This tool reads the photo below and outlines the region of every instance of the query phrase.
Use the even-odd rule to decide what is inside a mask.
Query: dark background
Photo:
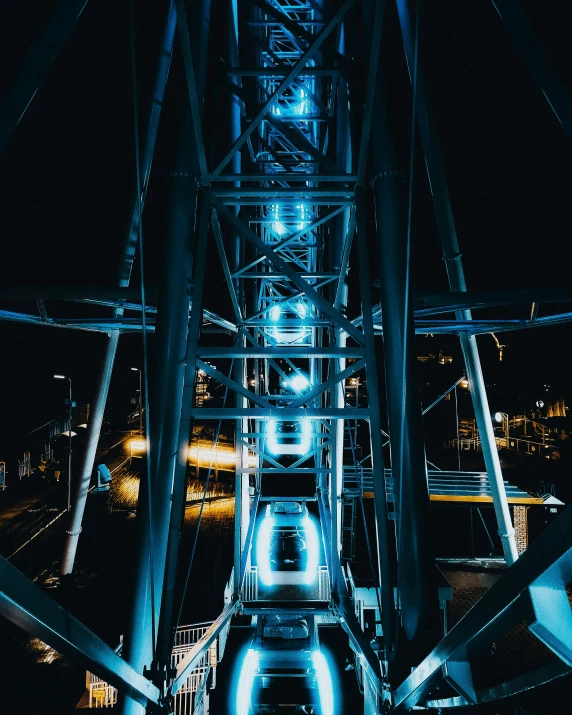
[[[543,288],[570,287],[569,240],[572,149],[536,83],[514,49],[491,2],[430,1],[421,4],[420,57],[439,132],[469,289]],[[57,284],[114,284],[134,186],[134,147],[129,35],[129,3],[125,0],[89,2],[77,26],[18,127],[0,163],[1,208],[0,278],[4,285]],[[72,376],[77,403],[91,402],[104,339],[97,334],[0,322],[1,399],[0,420],[0,459],[14,459],[21,451],[21,435],[61,412],[68,383],[52,380],[54,371]],[[510,412],[531,406],[547,388],[554,397],[568,397],[572,387],[568,358],[569,326],[498,335],[505,348],[502,363],[492,336],[479,337],[492,408]],[[144,218],[148,289],[159,280],[166,215],[165,181],[173,151],[172,130],[181,105],[181,74],[175,61],[161,124]],[[413,283],[418,290],[445,290],[447,284],[419,142],[416,147],[413,220]],[[5,0],[0,11],[0,97],[57,2]],[[570,5],[564,0],[532,0],[520,3],[567,88],[572,89],[569,37]],[[226,54],[225,0],[213,0],[210,46],[211,62],[207,92],[207,139],[209,155],[224,150],[225,102],[220,77]],[[138,83],[140,105],[145,106],[166,2],[136,4]],[[411,102],[393,4],[389,2],[383,38],[391,85],[401,117],[402,139],[409,136]],[[452,337],[418,338],[419,353],[443,351],[455,357],[452,365],[437,369],[420,364],[425,404],[464,372],[457,341]],[[122,336],[110,396],[110,406],[129,412],[139,377],[128,368],[141,365],[141,336]],[[231,317],[218,274],[212,266],[205,306]],[[476,317],[528,317],[530,306],[514,306],[507,310],[483,311]],[[83,307],[76,304],[46,304],[50,315],[82,315]],[[3,302],[0,308],[38,314],[35,302]],[[541,315],[564,311],[568,306],[541,306]],[[132,285],[139,285],[138,267],[134,267]]]

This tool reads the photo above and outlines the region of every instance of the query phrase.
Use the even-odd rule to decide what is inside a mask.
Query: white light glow
[[[259,653],[253,649],[249,648],[243,661],[238,682],[236,694],[236,715],[248,715],[251,709],[251,700],[254,682],[259,662]]]
[[[147,442],[144,440],[139,440],[133,439],[130,443],[130,447],[132,452],[147,452]]]
[[[270,545],[272,532],[275,526],[275,517],[265,516],[259,526],[256,541],[256,557],[259,574],[259,578],[262,584],[266,586],[272,585],[273,581],[270,563]]]
[[[334,715],[334,705],[333,684],[329,666],[325,655],[320,651],[314,651],[312,654],[312,660],[316,675],[321,711],[321,715]]]
[[[296,311],[298,314],[302,319],[306,318],[308,310],[306,305],[303,303],[298,303],[296,307]]]
[[[305,571],[305,581],[306,585],[310,585],[316,580],[318,568],[320,551],[319,546],[319,540],[318,531],[314,521],[311,517],[307,516],[302,519],[302,525],[305,532],[307,560]]]
[[[312,425],[312,420],[304,420],[298,421],[301,426],[301,430],[297,432],[277,432],[277,420],[268,420],[265,433],[266,439],[266,446],[269,453],[275,455],[286,454],[299,455],[303,455],[309,452],[311,443]],[[296,442],[290,442],[278,441],[281,439],[296,439]]]
[[[496,412],[494,416],[495,420],[499,423],[502,423],[503,415],[501,412]]]
[[[310,386],[310,382],[306,376],[302,375],[295,375],[293,378],[289,379],[288,383],[291,388],[296,392],[300,392],[306,389]]]
[[[272,225],[272,231],[281,237],[288,233],[288,230],[284,224],[280,222],[273,222]]]
[[[281,311],[281,310],[280,306],[273,306],[270,312],[271,318],[271,319],[276,322],[280,319]]]
[[[209,464],[209,463],[231,465],[236,463],[236,455],[234,450],[224,449],[199,449],[195,447],[191,447],[188,451],[189,460],[196,462],[199,461],[204,465]]]

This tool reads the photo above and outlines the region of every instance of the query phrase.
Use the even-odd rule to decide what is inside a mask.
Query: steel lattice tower
[[[396,0],[400,35],[386,36],[384,0],[229,0],[225,57],[226,95],[211,107],[206,83],[214,61],[210,0],[173,1],[166,16],[156,78],[138,155],[138,190],[123,251],[117,290],[100,295],[60,295],[63,299],[100,301],[114,310],[110,319],[75,324],[109,334],[62,566],[64,574],[72,571],[120,331],[141,329],[141,320],[124,317],[133,306],[149,319],[143,330],[155,331],[156,361],[148,428],[149,470],[142,476],[138,510],[140,527],[133,601],[121,657],[2,559],[1,613],[118,687],[121,713],[172,712],[174,695],[237,615],[256,617],[253,623],[309,622],[318,634],[321,623],[339,624],[354,651],[366,714],[421,708],[455,708],[511,696],[569,673],[572,666],[572,619],[566,591],[572,568],[569,510],[518,559],[475,335],[498,327],[473,328],[471,308],[484,305],[467,291],[441,151],[418,56],[416,3]],[[507,572],[450,633],[443,624],[429,530],[429,487],[415,351],[415,333],[434,329],[459,334]],[[175,587],[181,558],[181,537],[190,437],[195,422],[234,423],[236,453],[234,563],[222,613],[172,670],[171,658],[181,605]],[[410,174],[398,158],[389,78],[383,52],[383,41],[403,43],[418,134],[427,169],[451,294],[418,312],[410,277]],[[141,237],[140,230],[160,115],[172,57],[184,77],[175,161],[169,179],[169,216],[164,241],[165,263],[156,314],[127,286]],[[515,680],[479,690],[472,680],[471,661],[502,633],[525,618],[531,631],[557,656],[551,664]],[[361,501],[373,493],[374,638],[366,638],[344,554],[344,503]],[[67,2],[53,21],[6,102],[0,145],[6,145],[56,50],[70,32],[85,3]],[[513,1],[493,2],[566,132],[572,129],[571,101],[556,81]],[[226,388],[227,398],[217,406],[196,406],[197,371]],[[280,542],[307,552],[289,560],[303,566],[279,572],[271,564],[271,546]],[[231,312],[222,318],[205,304],[210,275],[217,275]],[[252,647],[252,678],[271,668],[271,656]],[[347,384],[358,379],[367,386],[360,404],[348,404]],[[420,324],[419,318],[455,311],[455,320]],[[309,676],[319,679],[320,660],[301,657]],[[391,466],[384,465],[383,448],[387,436],[391,446]],[[371,287],[379,277],[381,301],[374,306]],[[207,700],[194,700],[195,715],[207,712]],[[241,715],[254,712],[248,700],[236,706]],[[321,715],[334,715],[334,706],[321,700]],[[389,435],[382,431],[382,410],[387,410]],[[224,337],[205,330],[205,325],[221,327]],[[489,305],[503,303],[498,296],[488,296]],[[226,120],[208,125],[218,113]],[[357,457],[357,440],[365,450]]]

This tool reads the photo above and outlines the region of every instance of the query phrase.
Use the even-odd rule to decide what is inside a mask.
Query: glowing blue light
[[[270,562],[270,548],[272,532],[276,525],[274,517],[266,516],[261,522],[258,529],[256,544],[256,558],[258,566],[259,579],[263,585],[267,586],[272,585],[273,580]]]
[[[253,649],[249,648],[243,661],[236,691],[236,715],[248,715],[251,709],[251,699],[256,673],[259,663],[259,653]]]
[[[310,386],[310,382],[306,376],[299,374],[301,375],[296,375],[292,378],[288,380],[288,385],[296,392],[301,392],[306,389]]]
[[[300,92],[300,101],[297,107],[297,113],[301,115],[310,113],[309,101],[305,98],[306,94],[303,88]]]
[[[270,311],[271,319],[276,322],[280,319],[281,311],[281,310],[280,306],[274,306]]]
[[[296,311],[299,316],[303,319],[307,317],[308,310],[307,306],[303,303],[298,303],[296,306]]]
[[[265,431],[267,451],[273,455],[287,454],[296,455],[303,455],[309,452],[311,444],[312,425],[310,420],[302,420],[297,422],[301,425],[301,430],[296,432],[277,432],[277,420],[268,420]],[[290,442],[280,441],[287,439],[295,439],[295,442]]]
[[[302,525],[305,532],[307,558],[304,581],[306,585],[311,585],[316,579],[318,570],[320,550],[318,531],[314,521],[311,517],[307,516],[302,519]]]
[[[334,715],[334,705],[333,682],[329,666],[325,655],[320,651],[314,651],[312,654],[312,661],[315,671],[321,710],[321,715]]]
[[[273,222],[272,225],[272,229],[277,235],[282,236],[289,232],[288,231],[288,230],[284,224],[280,222]]]

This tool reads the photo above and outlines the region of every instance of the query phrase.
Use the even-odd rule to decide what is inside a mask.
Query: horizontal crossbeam
[[[368,419],[370,410],[362,408],[297,408],[291,409],[287,407],[283,408],[274,407],[269,409],[261,408],[194,408],[190,411],[192,417],[204,419],[235,419],[250,418],[262,420],[315,419]]]
[[[326,348],[314,347],[303,348],[297,347],[264,348],[260,347],[210,347],[198,348],[198,354],[200,358],[282,358],[287,357],[292,359],[305,358],[313,358],[324,359],[341,357],[348,358],[365,357],[365,348],[351,346],[346,348],[336,347],[330,347]]]

